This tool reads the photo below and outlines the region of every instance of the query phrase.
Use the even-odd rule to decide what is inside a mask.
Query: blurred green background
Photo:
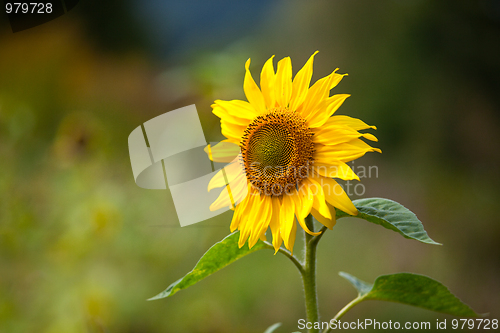
[[[297,331],[297,320],[305,317],[300,276],[287,259],[270,251],[259,251],[168,299],[146,302],[190,270],[209,247],[229,233],[230,213],[189,227],[179,227],[169,191],[145,190],[135,185],[128,155],[127,136],[138,125],[164,112],[195,103],[208,141],[221,140],[218,118],[210,113],[213,99],[245,99],[242,88],[245,62],[250,57],[255,79],[265,61],[274,53],[277,59],[291,55],[295,73],[315,50],[320,51],[315,60],[314,81],[340,66],[340,73],[350,73],[334,91],[353,94],[338,112],[362,119],[378,127],[376,134],[384,154],[373,154],[356,161],[355,166],[378,166],[378,177],[363,180],[366,196],[388,197],[405,205],[419,216],[430,236],[444,246],[432,246],[408,240],[391,231],[358,219],[344,219],[325,235],[318,249],[318,286],[321,315],[326,321],[355,296],[354,289],[336,273],[343,270],[371,283],[378,275],[406,271],[435,277],[478,312],[500,320],[500,222],[498,217],[500,156],[500,5],[496,0],[277,1],[108,1],[86,0],[55,21],[13,34],[4,13],[0,18],[0,332],[32,332],[262,332],[275,321],[284,323],[279,332]],[[453,317],[398,304],[370,301],[355,307],[344,320],[370,319],[399,321],[436,321]]]

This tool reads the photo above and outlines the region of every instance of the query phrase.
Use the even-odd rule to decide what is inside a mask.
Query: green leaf
[[[182,278],[173,283],[164,291],[148,300],[155,300],[171,296],[180,290],[188,287],[237,260],[251,253],[264,248],[269,248],[269,246],[260,240],[249,250],[247,243],[241,248],[238,247],[239,232],[229,235],[219,242],[213,245],[202,257],[191,271]]]
[[[442,245],[436,242],[429,237],[422,224],[415,214],[402,205],[392,200],[381,198],[367,198],[363,199],[354,200],[353,203],[358,210],[358,215],[352,216],[338,209],[337,210],[336,219],[344,217],[357,217],[382,226],[386,228],[397,232],[406,238],[417,240],[424,243]]]
[[[357,303],[364,300],[379,300],[397,302],[415,306],[434,311],[465,317],[478,317],[479,315],[455,296],[441,283],[426,276],[417,274],[407,273],[400,273],[396,274],[379,276],[375,281],[373,285],[368,284],[345,272],[341,272],[338,274],[347,279],[357,289],[359,294]]]
[[[363,296],[369,292],[370,292],[373,286],[374,285],[365,282],[347,273],[343,272],[339,272],[339,275],[347,280],[355,287],[358,292],[359,297]]]
[[[268,327],[264,333],[271,333],[275,332],[277,328],[278,328],[283,324],[281,323],[276,323],[272,325],[273,326]]]

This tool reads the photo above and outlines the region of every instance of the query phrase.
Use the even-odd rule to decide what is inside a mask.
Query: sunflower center
[[[313,132],[306,126],[305,121],[295,113],[285,108],[271,109],[267,114],[257,116],[246,128],[241,141],[242,156],[247,178],[260,193],[277,196],[288,193],[302,182],[309,174],[309,169],[313,162],[314,145],[312,140]]]

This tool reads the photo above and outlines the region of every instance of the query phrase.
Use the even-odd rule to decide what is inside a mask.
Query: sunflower
[[[291,59],[287,57],[279,61],[275,73],[272,56],[264,65],[261,72],[259,89],[249,70],[250,59],[245,63],[244,91],[248,101],[234,100],[228,101],[216,100],[212,106],[214,114],[220,118],[222,133],[227,139],[213,147],[208,146],[206,150],[212,161],[232,162],[213,177],[208,186],[209,191],[217,187],[225,187],[218,198],[209,208],[213,211],[227,206],[234,210],[230,231],[240,230],[239,247],[247,243],[251,249],[259,239],[265,240],[267,228],[271,229],[273,246],[277,252],[283,242],[286,248],[292,252],[296,236],[297,222],[310,235],[319,235],[307,227],[305,219],[310,213],[321,223],[330,229],[335,225],[335,209],[339,209],[351,215],[357,215],[357,210],[341,186],[333,178],[351,180],[359,178],[346,163],[362,156],[367,152],[382,151],[369,145],[360,138],[377,141],[374,135],[358,131],[370,128],[377,129],[358,119],[340,115],[332,116],[350,95],[346,94],[330,95],[330,90],[336,86],[346,74],[336,74],[338,68],[329,75],[319,80],[310,87],[315,52],[292,79]]]

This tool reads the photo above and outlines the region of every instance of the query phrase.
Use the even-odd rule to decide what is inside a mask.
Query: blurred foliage
[[[324,318],[329,318],[354,296],[354,292],[336,273],[342,269],[371,282],[379,274],[407,271],[433,276],[478,312],[490,312],[492,319],[500,316],[500,281],[500,225],[495,208],[499,198],[500,88],[500,10],[496,1],[365,0],[361,1],[298,1],[276,2],[255,14],[255,26],[236,40],[223,34],[239,24],[234,19],[204,38],[216,40],[218,47],[200,49],[186,41],[173,66],[167,53],[160,60],[155,46],[165,36],[154,33],[145,17],[136,17],[137,2],[111,2],[107,8],[83,1],[66,15],[44,25],[14,34],[0,23],[0,269],[0,332],[259,332],[277,321],[283,322],[282,332],[297,330],[297,320],[304,317],[301,283],[292,264],[268,251],[253,254],[170,299],[151,302],[144,301],[190,270],[202,254],[214,243],[229,233],[230,213],[191,227],[179,228],[168,191],[149,191],[138,188],[133,181],[127,146],[127,135],[142,122],[169,110],[196,102],[208,141],[221,139],[218,119],[209,112],[213,99],[242,99],[243,63],[251,56],[254,78],[269,55],[291,56],[295,72],[317,48],[314,79],[318,79],[337,67],[350,74],[334,91],[353,95],[339,111],[377,126],[382,156],[368,156],[355,163],[379,166],[378,177],[364,180],[367,196],[387,197],[402,203],[417,214],[431,237],[445,246],[435,247],[410,241],[377,226],[353,219],[341,222],[323,238],[318,253],[319,299]],[[430,320],[450,317],[402,306],[366,302],[348,314],[344,319],[373,318],[380,320]],[[196,11],[195,1],[186,3],[186,10]],[[233,17],[245,14],[234,9]],[[225,10],[222,1],[216,10]]]

